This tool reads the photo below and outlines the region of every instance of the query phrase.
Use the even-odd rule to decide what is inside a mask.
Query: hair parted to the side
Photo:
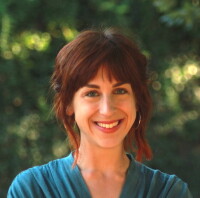
[[[56,58],[55,67],[51,81],[53,89],[56,90],[54,101],[54,108],[57,118],[63,123],[69,138],[70,143],[74,150],[76,151],[75,160],[76,161],[78,153],[78,149],[80,144],[80,133],[74,131],[74,115],[67,114],[67,110],[72,102],[75,92],[82,87],[96,75],[100,67],[104,66],[108,70],[109,75],[119,81],[130,83],[136,98],[137,113],[136,120],[124,141],[124,147],[127,152],[136,152],[136,160],[140,161],[144,158],[148,159],[152,159],[152,153],[149,145],[145,137],[145,131],[150,115],[152,104],[148,88],[147,59],[140,51],[136,44],[127,37],[113,29],[107,29],[105,30],[88,30],[81,33],[72,41],[63,47],[59,52]]]

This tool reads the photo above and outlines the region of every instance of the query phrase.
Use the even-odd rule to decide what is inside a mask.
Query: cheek
[[[89,120],[90,118],[94,113],[96,109],[96,106],[94,105],[82,102],[80,103],[76,103],[76,105],[74,107],[75,120],[78,122],[81,122],[82,123]]]
[[[124,107],[124,113],[125,111],[128,117],[128,119],[131,124],[133,124],[136,118],[136,111],[137,111],[135,102],[136,101],[132,100],[131,101],[125,104]]]

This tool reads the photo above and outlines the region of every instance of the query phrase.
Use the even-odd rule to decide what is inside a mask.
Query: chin
[[[101,142],[97,145],[101,148],[106,149],[112,149],[120,147],[123,147],[123,142],[118,142],[108,141],[104,141],[106,142]]]

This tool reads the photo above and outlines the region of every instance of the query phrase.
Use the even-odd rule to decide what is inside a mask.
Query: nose
[[[100,114],[105,116],[109,116],[113,115],[114,111],[115,113],[116,106],[115,108],[115,103],[112,97],[107,95],[105,96],[103,96],[100,102],[99,109]]]

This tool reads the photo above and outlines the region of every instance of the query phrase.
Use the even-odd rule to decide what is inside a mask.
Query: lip
[[[99,130],[104,133],[107,133],[108,134],[116,132],[121,125],[123,121],[123,119],[117,119],[119,120],[105,121],[95,121],[94,123],[95,125],[98,129]],[[114,128],[105,128],[98,125],[97,123],[108,124],[109,124],[119,121],[118,125],[113,127]]]
[[[105,121],[95,121],[95,123],[109,124],[114,123],[118,121],[120,122],[122,119],[116,119],[118,120]]]

